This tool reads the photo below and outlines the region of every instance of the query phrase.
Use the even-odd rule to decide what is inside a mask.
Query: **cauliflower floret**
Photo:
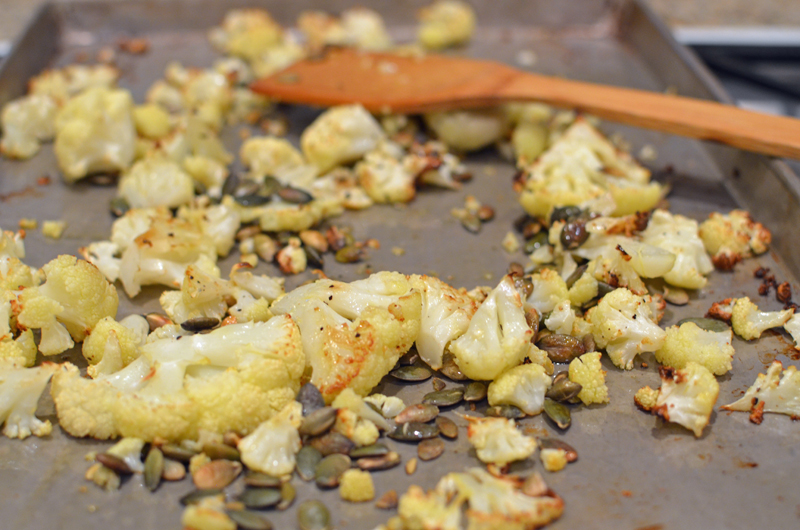
[[[490,405],[510,404],[516,406],[529,415],[535,415],[541,413],[544,406],[545,394],[552,383],[551,378],[547,375],[544,367],[537,364],[522,364],[504,372],[491,383],[488,388],[488,401]]]
[[[780,311],[761,311],[756,304],[752,303],[748,297],[736,299],[731,314],[731,321],[733,330],[737,335],[746,340],[753,340],[759,338],[765,330],[783,326],[793,316],[793,309],[787,309]]]
[[[265,322],[226,325],[205,334],[168,336],[150,341],[140,349],[141,355],[121,371],[89,380],[81,377],[77,367],[66,363],[54,377],[51,390],[60,424],[72,436],[102,439],[124,436],[137,437],[150,442],[158,437],[172,441],[197,439],[200,429],[222,434],[231,431],[245,435],[278,412],[296,396],[305,364],[299,330],[289,316],[280,316]]]
[[[237,445],[243,463],[250,469],[277,477],[291,474],[295,466],[295,456],[302,446],[298,429],[302,421],[302,405],[296,401],[291,401],[278,413],[257,427],[252,433],[241,439]]]
[[[480,418],[474,417],[467,417],[469,423],[467,431],[469,443],[476,449],[476,455],[482,462],[495,464],[502,467],[513,461],[525,459],[533,455],[538,446],[536,439],[525,435],[516,428],[514,420],[505,418],[495,417]]]
[[[137,162],[127,171],[123,174],[119,182],[119,195],[133,208],[157,207],[162,206],[174,208],[189,202],[194,198],[194,183],[192,177],[177,164],[169,160],[158,157],[151,157]]]
[[[586,319],[592,326],[592,332],[598,346],[605,349],[615,366],[628,370],[632,369],[634,357],[638,354],[646,352],[653,352],[662,347],[666,338],[666,333],[653,320],[654,316],[650,306],[651,296],[641,297],[624,288],[618,288],[601,299],[597,306],[587,312]]]
[[[220,194],[222,186],[229,173],[227,168],[220,162],[214,159],[203,156],[195,156],[191,155],[184,158],[182,162],[182,169],[191,176],[193,180],[205,188],[207,194],[215,196]]]
[[[784,330],[791,336],[795,343],[795,349],[800,349],[800,314],[793,314],[791,318],[784,324]],[[0,317],[0,323],[3,321]]]
[[[380,434],[375,424],[368,420],[362,419],[355,413],[348,409],[339,409],[337,412],[333,430],[345,436],[359,447],[371,445],[375,443],[378,439]]]
[[[662,382],[655,405],[651,412],[667,421],[679,424],[692,431],[696,437],[700,437],[708,422],[719,393],[719,385],[712,373],[702,365],[689,361],[684,368],[679,370],[667,367],[660,367],[659,372]],[[647,404],[649,400],[644,392],[641,396],[636,392],[642,402]]]
[[[133,110],[133,117],[135,126],[139,135],[145,138],[153,140],[157,140],[169,134],[172,128],[172,121],[167,111],[161,106],[155,103],[147,103],[147,104],[136,106]]]
[[[339,488],[341,499],[351,502],[364,502],[372,500],[375,495],[374,485],[371,476],[369,472],[356,469],[349,469],[341,475]]]
[[[89,89],[68,101],[56,116],[55,125],[56,134],[54,147],[59,166],[68,182],[73,182],[95,172],[116,172],[127,169],[134,160],[136,137],[136,132],[132,116],[133,102],[130,93],[124,90],[95,87]]]
[[[774,361],[770,366],[765,374],[758,374],[756,381],[745,393],[740,399],[721,408],[725,410],[752,412],[759,411],[757,415],[750,417],[756,423],[760,423],[762,412],[770,412],[790,415],[794,419],[800,417],[800,372],[793,366],[788,366],[782,373],[782,362]]]
[[[597,352],[588,352],[571,361],[568,368],[569,380],[581,385],[581,390],[577,396],[586,406],[595,403],[601,404],[609,402],[608,389],[605,383],[605,374],[600,361],[601,357],[601,353]]]
[[[416,347],[422,360],[435,370],[441,369],[444,352],[449,343],[462,335],[467,331],[471,319],[479,307],[478,303],[467,295],[466,289],[456,289],[435,277],[414,275],[410,278],[414,288],[421,293],[422,301],[422,310],[419,335],[416,342]]]
[[[21,310],[17,317],[19,323],[28,328],[39,328],[43,332],[39,350],[46,355],[54,355],[73,346],[72,340],[82,341],[102,317],[117,315],[118,299],[116,289],[107,281],[96,267],[87,262],[68,255],[62,255],[47,263],[43,268],[46,280],[42,286],[25,288],[18,297]]]
[[[571,301],[568,299],[560,302],[551,313],[544,321],[545,327],[557,334],[573,335],[573,327],[577,319],[575,314],[571,307]]]
[[[149,325],[145,318],[139,315],[130,315],[117,323],[112,317],[106,317],[98,321],[91,333],[84,342],[82,348],[82,353],[89,363],[88,373],[95,378],[102,373],[113,373],[134,361],[140,353],[139,348],[145,344],[149,331]]]
[[[274,303],[271,310],[276,314],[289,313],[300,327],[304,349],[311,372],[311,382],[317,386],[328,403],[345,388],[352,388],[358,395],[365,395],[393,368],[399,357],[407,351],[416,339],[419,331],[421,300],[420,294],[414,290],[406,277],[398,273],[382,272],[349,284],[331,280],[321,280],[295,289]]]
[[[142,439],[131,437],[124,437],[105,452],[123,460],[134,473],[144,473],[144,464],[142,461],[142,451],[146,442]]]
[[[381,394],[372,394],[363,398],[365,402],[371,403],[377,407],[378,407],[383,417],[389,419],[393,418],[407,407],[401,398],[394,396],[388,396]]]
[[[203,497],[195,504],[188,504],[181,515],[181,523],[183,528],[190,528],[196,530],[235,530],[238,528],[236,523],[226,514],[226,506],[224,494]]]
[[[379,123],[360,105],[335,106],[322,114],[301,134],[301,148],[307,160],[317,167],[319,174],[323,174],[337,165],[355,161],[376,147],[384,135]]]
[[[476,18],[475,13],[471,6],[464,2],[457,0],[437,0],[432,4],[420,10],[418,16],[420,23],[417,35],[418,42],[426,48],[434,50],[466,44],[472,37],[476,24]]]
[[[240,217],[242,224],[257,220],[262,230],[268,232],[275,232],[288,231],[297,232],[308,229],[317,224],[324,219],[338,215],[344,211],[339,199],[333,198],[318,198],[304,204],[296,204],[274,199],[267,204],[260,206],[247,207],[239,205],[231,196],[225,195],[221,203],[222,205],[235,211]]]
[[[15,360],[3,359],[0,362],[0,425],[4,425],[3,434],[10,438],[24,439],[32,434],[38,437],[46,436],[51,433],[52,427],[49,421],[42,421],[34,416],[39,399],[52,375],[58,369],[58,365],[51,363],[44,363],[40,366],[35,368],[25,368]]]
[[[486,109],[446,111],[429,113],[425,115],[426,124],[436,135],[439,140],[451,148],[458,151],[474,151],[490,145],[504,137],[508,129],[508,125],[504,115],[498,107],[491,107]]]
[[[634,402],[639,408],[647,412],[651,412],[655,408],[659,395],[659,391],[655,390],[648,386],[639,389],[634,396]]]
[[[335,408],[342,410],[347,410],[357,415],[357,417],[364,419],[386,431],[391,430],[391,424],[379,413],[366,404],[365,400],[361,397],[351,388],[345,388],[333,401],[331,405]]]
[[[355,166],[355,172],[361,185],[373,201],[380,203],[403,203],[411,201],[414,197],[416,192],[414,183],[416,178],[404,168],[402,163],[395,158],[379,151],[373,151],[365,155],[363,160]]]
[[[569,299],[569,293],[566,284],[557,271],[550,269],[543,269],[531,277],[531,281],[533,285],[533,290],[526,300],[526,303],[535,308],[540,315],[551,312],[563,301]]]
[[[413,143],[408,153],[402,157],[403,167],[421,183],[433,186],[456,190],[461,189],[461,178],[468,175],[468,171],[457,156],[448,152],[446,147],[443,143],[436,141],[428,141],[423,144]]]
[[[442,493],[432,490],[426,493],[423,489],[416,485],[411,485],[405,494],[400,497],[398,504],[398,513],[403,530],[459,530],[463,528],[461,524],[461,505],[464,501],[458,497],[450,497]]]
[[[23,159],[30,158],[38,152],[40,147],[40,142],[52,139],[55,134],[55,118],[57,111],[57,107],[53,99],[46,95],[39,95],[33,94],[12,101],[4,106],[0,118],[3,135],[0,145],[0,152],[9,157]]]
[[[698,234],[698,225],[696,221],[677,214],[674,215],[665,210],[656,210],[652,214],[647,227],[642,233],[643,242],[663,249],[673,253],[676,257],[673,269],[663,275],[664,280],[671,285],[691,289],[698,289],[704,287],[707,282],[705,276],[713,270],[713,265]]]
[[[568,464],[566,450],[559,448],[543,448],[540,452],[540,459],[545,469],[550,472],[556,472],[562,470]]]
[[[32,367],[35,363],[36,359],[37,349],[32,330],[27,330],[20,333],[17,338],[12,338],[10,333],[0,336],[0,361],[7,360],[15,362],[21,367]],[[3,317],[0,313],[0,327],[2,327]]]
[[[712,255],[712,261],[717,269],[724,270],[732,270],[735,264],[743,259],[766,252],[771,242],[771,232],[759,223],[755,223],[749,213],[743,210],[733,210],[727,215],[716,212],[710,214],[708,219],[699,226],[699,235],[702,240],[707,252]]]
[[[91,87],[103,87],[110,88],[114,86],[120,73],[115,67],[105,65],[89,65],[73,64],[61,69],[55,69],[47,70],[32,79],[29,84],[30,94],[46,95],[52,98],[60,107],[71,97]]]
[[[304,165],[305,161],[301,153],[285,139],[272,137],[251,137],[244,142],[240,149],[240,158],[243,164],[250,169],[251,175],[255,177],[273,176],[282,171]]]
[[[693,361],[702,365],[714,374],[720,377],[732,369],[731,361],[735,352],[732,343],[733,333],[730,329],[719,332],[704,330],[692,322],[684,322],[680,327],[674,326],[666,329],[666,338],[662,346],[654,352],[656,360],[661,364],[678,369],[684,368],[688,362]]]
[[[382,17],[376,11],[363,7],[349,8],[341,14],[341,25],[350,43],[358,48],[366,50],[379,51],[389,49],[392,45],[392,40],[385,27]]]
[[[533,333],[526,320],[521,299],[511,276],[506,275],[475,312],[465,333],[450,343],[449,349],[454,354],[457,365],[467,377],[477,380],[492,380],[504,371],[520,364],[528,354]]]
[[[248,9],[233,9],[227,12],[220,27],[213,28],[209,33],[209,39],[214,46],[223,53],[240,57],[248,61],[254,60],[266,51],[280,43],[283,37],[283,30],[265,9],[250,8]]]

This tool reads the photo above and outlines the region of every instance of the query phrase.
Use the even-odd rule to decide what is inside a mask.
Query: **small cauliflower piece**
[[[172,122],[169,113],[160,105],[153,103],[136,106],[133,110],[133,119],[138,134],[146,139],[157,140],[168,135],[172,128]]]
[[[354,443],[359,447],[371,445],[377,441],[380,435],[379,431],[375,424],[368,420],[363,419],[357,414],[348,409],[339,409],[337,412],[333,430],[343,435]]]
[[[384,135],[379,123],[360,105],[345,105],[331,108],[322,114],[301,134],[301,148],[307,160],[317,167],[319,174],[323,174],[337,165],[344,164],[357,160],[375,148]]]
[[[111,317],[105,317],[97,323],[91,333],[83,343],[82,353],[89,363],[88,372],[90,376],[95,377],[102,373],[113,373],[128,365],[136,359],[140,353],[139,348],[144,345],[150,330],[149,325],[145,318],[139,315],[130,315],[118,322]]]
[[[391,430],[392,426],[382,415],[367,405],[364,399],[360,396],[351,388],[346,388],[331,402],[331,406],[338,409],[345,409],[370,422],[386,431]]]
[[[781,361],[773,361],[765,374],[758,374],[755,382],[740,399],[730,404],[722,406],[723,410],[741,411],[758,413],[750,416],[753,423],[760,423],[763,412],[769,412],[789,415],[794,419],[800,418],[800,372],[792,365],[782,371],[783,367]]]
[[[605,382],[605,373],[600,362],[601,356],[601,352],[588,352],[572,360],[569,365],[568,372],[570,381],[580,384],[582,388],[577,397],[586,405],[607,403],[609,402],[608,389]]]
[[[226,513],[225,498],[223,494],[203,497],[198,503],[187,505],[181,516],[181,523],[183,528],[195,530],[237,530],[237,525]]]
[[[491,406],[505,404],[514,405],[529,415],[536,415],[542,412],[544,405],[545,394],[553,382],[547,374],[544,367],[538,364],[523,364],[510,369],[504,372],[488,385],[488,401]]]
[[[667,421],[679,424],[692,431],[696,437],[700,437],[708,422],[719,393],[719,385],[712,373],[702,365],[691,361],[686,364],[685,368],[678,370],[666,367],[660,367],[659,372],[662,382],[655,405],[651,412]],[[643,392],[640,397],[637,391],[637,395],[644,404],[648,404],[651,393]]]
[[[46,95],[31,94],[7,103],[3,108],[0,117],[3,135],[0,144],[0,152],[7,157],[25,159],[32,157],[40,150],[40,142],[52,139],[55,134],[55,117],[58,109],[52,98]]]
[[[42,234],[46,237],[56,240],[60,239],[63,233],[66,228],[66,222],[58,220],[44,220],[42,226]]]
[[[194,197],[194,182],[191,176],[182,169],[180,165],[167,159],[158,157],[151,157],[137,162],[127,171],[123,174],[119,182],[119,196],[125,200],[132,208],[143,208],[164,206],[174,208],[190,202]]]
[[[136,132],[132,115],[133,101],[130,93],[124,90],[95,87],[87,90],[71,99],[64,105],[56,116],[55,125],[56,134],[54,148],[59,167],[62,171],[67,182],[73,182],[95,172],[117,172],[127,169],[134,160]]]
[[[348,43],[363,50],[378,51],[389,49],[392,45],[392,40],[385,27],[383,19],[376,11],[363,7],[356,7],[345,10],[341,15],[341,26],[346,36]]]
[[[662,346],[654,352],[656,360],[663,365],[682,370],[691,361],[699,363],[719,377],[732,369],[731,361],[735,352],[732,344],[733,332],[730,330],[718,332],[704,330],[692,322],[684,322],[680,327],[672,326],[666,329],[666,337]]]
[[[530,342],[533,332],[526,321],[521,299],[511,276],[506,275],[475,312],[465,333],[451,342],[449,348],[462,372],[468,377],[477,380],[491,380],[496,378],[500,373],[521,363],[528,354],[531,346]]]
[[[416,485],[411,485],[405,494],[400,497],[398,504],[398,513],[403,530],[459,530],[463,528],[461,524],[462,516],[461,510],[462,500],[454,496],[450,497],[442,493],[432,490],[426,493],[423,489]]]
[[[637,391],[634,397],[635,404],[641,409],[647,412],[651,412],[656,406],[658,399],[659,391],[646,386]]]
[[[545,470],[552,472],[556,472],[562,470],[568,464],[566,450],[559,448],[544,448],[540,450],[540,459]]]
[[[343,473],[340,479],[339,491],[342,499],[351,502],[364,502],[373,500],[375,495],[374,485],[371,476],[369,472],[356,469],[349,469]]]
[[[552,269],[543,269],[531,276],[531,281],[533,285],[533,289],[525,302],[535,308],[540,315],[552,312],[563,301],[569,299],[569,292],[565,282],[558,273],[558,272]]]
[[[469,423],[467,431],[469,443],[476,449],[476,456],[484,463],[491,463],[502,467],[513,461],[525,459],[533,455],[538,446],[537,441],[533,438],[525,435],[517,429],[513,419],[494,417],[481,418],[473,417],[467,417]]]
[[[429,113],[424,116],[427,125],[436,135],[439,140],[454,150],[466,152],[479,150],[492,144],[504,137],[508,129],[508,125],[504,115],[500,109],[496,107],[484,108],[486,109],[446,111]]]
[[[420,44],[426,48],[436,50],[465,44],[469,42],[475,30],[476,22],[475,12],[470,5],[459,0],[437,0],[432,4],[420,10],[418,14],[420,24],[417,34],[417,38]]]
[[[545,327],[557,334],[569,335],[573,335],[573,327],[577,318],[574,312],[571,308],[571,301],[568,299],[560,302],[544,321]]]
[[[54,69],[46,70],[29,81],[30,94],[46,95],[52,98],[58,106],[63,106],[69,98],[93,87],[99,87],[112,88],[115,84],[120,72],[114,67],[104,64],[92,65],[72,64],[60,69]]]
[[[794,341],[795,345],[795,349],[800,349],[800,314],[795,313],[784,325],[784,330],[791,336]],[[2,322],[1,318],[0,322]]]
[[[415,142],[411,145],[409,151],[402,159],[403,167],[414,176],[417,181],[424,184],[454,190],[461,189],[463,177],[468,175],[467,169],[457,156],[447,151],[447,147],[442,142],[436,141],[428,141],[423,144]]]
[[[715,212],[710,214],[708,219],[699,226],[699,235],[716,268],[722,270],[732,270],[736,263],[746,258],[766,252],[771,242],[771,232],[759,223],[754,222],[749,213],[743,210],[734,210],[726,214]]]
[[[291,474],[295,466],[295,456],[302,446],[298,429],[302,421],[302,405],[296,401],[291,401],[279,412],[274,416],[260,425],[250,434],[241,439],[237,445],[243,463],[250,469],[277,477]]]
[[[47,436],[52,432],[52,426],[49,420],[42,421],[35,417],[38,401],[48,382],[59,366],[53,363],[44,363],[40,366],[35,368],[26,368],[14,360],[0,359],[0,425],[4,425],[3,434],[10,438],[24,439],[32,434],[38,437]]]
[[[759,338],[765,330],[782,326],[789,321],[793,314],[793,309],[787,309],[780,311],[762,311],[747,297],[743,297],[735,300],[731,313],[731,321],[733,330],[737,335],[746,340],[753,340]]]
[[[405,203],[411,201],[416,195],[415,176],[408,172],[402,163],[395,158],[379,151],[371,151],[355,167],[355,172],[361,185],[372,200],[378,203]]]
[[[115,444],[106,450],[106,453],[117,457],[123,460],[134,473],[144,473],[144,464],[142,460],[142,451],[146,442],[142,439],[131,437],[124,437]]]
[[[232,9],[227,12],[222,22],[221,26],[213,28],[209,33],[209,39],[216,48],[227,55],[233,55],[249,61],[253,61],[271,48],[279,44],[283,37],[283,31],[281,27],[266,10],[255,8],[247,8],[243,9]]]
[[[673,253],[676,257],[673,267],[669,272],[663,275],[664,280],[669,284],[689,289],[698,289],[704,287],[707,283],[706,275],[713,271],[713,265],[698,234],[698,225],[696,221],[677,214],[673,215],[667,211],[658,209],[653,212],[646,229],[641,233],[643,242],[655,246]]]
[[[18,337],[13,338],[10,333],[0,336],[0,362],[6,360],[15,362],[21,367],[31,367],[35,364],[37,352],[37,348],[32,330],[27,330],[20,333]],[[0,327],[2,327],[3,318],[0,314]]]
[[[304,165],[305,161],[301,153],[285,139],[273,137],[250,137],[242,145],[239,152],[242,163],[250,169],[250,173],[255,177],[274,176],[283,171]]]
[[[592,325],[592,332],[598,346],[605,349],[615,366],[627,370],[632,369],[635,355],[646,352],[653,352],[662,347],[667,335],[653,320],[654,316],[650,306],[651,296],[641,297],[624,288],[618,288],[603,297],[597,305],[586,313],[586,320]]]
[[[401,398],[394,396],[388,396],[381,394],[372,394],[363,398],[365,402],[371,403],[380,409],[380,411],[383,417],[389,419],[393,418],[407,407]]]

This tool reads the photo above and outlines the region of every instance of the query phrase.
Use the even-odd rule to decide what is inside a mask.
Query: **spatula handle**
[[[630,125],[708,140],[713,140],[746,150],[759,152],[780,157],[800,158],[800,120],[748,111],[720,103],[638,90],[600,85],[520,72],[501,89],[502,97],[514,100],[536,100],[556,106],[584,111],[602,118]]]

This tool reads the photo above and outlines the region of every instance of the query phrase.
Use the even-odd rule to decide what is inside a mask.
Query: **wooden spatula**
[[[800,159],[800,120],[757,113],[718,103],[632,89],[606,86],[523,72],[499,63],[437,55],[421,57],[366,53],[348,49],[333,49],[321,58],[299,62],[270,77],[256,81],[251,87],[256,92],[287,102],[323,106],[360,103],[372,112],[416,113],[434,110],[486,106],[512,101],[534,100],[560,107],[584,111],[605,119],[640,127],[725,143],[742,149],[773,155]]]

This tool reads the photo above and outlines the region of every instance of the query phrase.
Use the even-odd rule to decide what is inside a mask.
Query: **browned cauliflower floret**
[[[771,242],[771,233],[762,224],[754,222],[748,211],[740,210],[733,210],[727,215],[716,212],[710,214],[709,218],[700,225],[699,234],[708,253],[712,255],[712,261],[717,269],[724,270],[732,270],[735,264],[743,259],[766,252]]]

